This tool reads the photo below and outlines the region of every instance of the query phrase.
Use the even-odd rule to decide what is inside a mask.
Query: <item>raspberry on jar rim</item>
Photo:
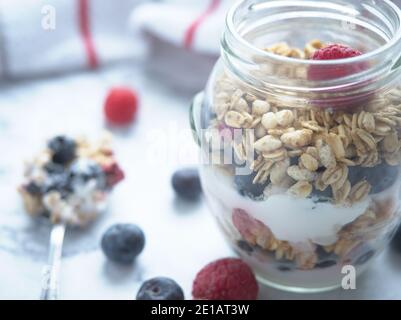
[[[362,71],[368,68],[365,63],[358,63],[346,65],[341,65],[340,61],[338,65],[313,65],[309,67],[308,72],[308,80],[317,81],[331,80],[348,76]],[[362,55],[362,52],[345,45],[337,44],[331,44],[315,51],[310,60],[320,61],[331,60],[343,60],[355,57]]]
[[[312,60],[327,60],[344,59],[362,55],[362,52],[345,45],[339,44],[333,44],[325,46],[324,47],[315,51],[312,57]]]

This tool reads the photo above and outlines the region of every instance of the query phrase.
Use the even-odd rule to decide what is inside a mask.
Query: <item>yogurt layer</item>
[[[205,188],[209,189],[211,193],[216,195],[224,205],[230,208],[241,208],[256,219],[268,226],[278,240],[286,241],[294,243],[303,242],[310,240],[315,243],[321,245],[329,245],[334,243],[338,240],[337,233],[344,225],[352,222],[366,211],[371,201],[369,197],[365,200],[350,206],[339,206],[329,203],[316,202],[311,198],[304,199],[298,198],[284,193],[271,195],[266,200],[258,201],[239,195],[232,185],[232,177],[227,176],[215,168],[203,167],[201,171],[202,180]]]

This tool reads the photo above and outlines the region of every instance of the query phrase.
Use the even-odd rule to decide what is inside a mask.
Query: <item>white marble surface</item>
[[[40,221],[33,221],[25,215],[15,189],[21,177],[23,161],[38,149],[48,137],[61,132],[98,135],[104,127],[101,107],[105,93],[112,84],[128,83],[141,93],[141,108],[138,121],[130,130],[114,131],[116,154],[127,174],[127,179],[115,190],[109,211],[87,230],[68,230],[62,264],[61,299],[133,299],[142,281],[150,277],[162,275],[172,277],[184,287],[187,298],[190,298],[191,284],[196,272],[204,265],[212,260],[233,254],[223,240],[211,216],[203,202],[191,205],[176,198],[170,186],[170,176],[175,168],[197,161],[197,151],[189,131],[188,110],[191,94],[181,92],[169,86],[165,86],[159,77],[148,73],[140,67],[131,64],[93,73],[83,73],[54,78],[0,85],[0,215],[0,299],[37,299],[40,291],[42,267],[45,263],[49,226]],[[357,281],[357,291],[339,290],[323,294],[305,295],[291,294],[263,287],[261,291],[260,299],[311,299],[315,298],[332,299],[401,299],[401,256],[388,250],[376,262],[372,268]],[[107,262],[99,248],[99,240],[104,230],[114,222],[135,222],[143,228],[147,238],[145,250],[133,267],[123,267]]]

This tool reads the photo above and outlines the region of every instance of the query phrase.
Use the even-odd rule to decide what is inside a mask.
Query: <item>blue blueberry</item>
[[[278,264],[277,269],[282,272],[286,272],[295,270],[296,269],[296,265],[295,262],[287,259],[286,258],[276,259],[274,252],[273,251],[271,256]]]
[[[34,182],[30,182],[24,187],[25,189],[30,195],[35,196],[40,196],[42,193],[42,188],[38,184]]]
[[[75,157],[76,145],[75,141],[65,136],[57,136],[49,141],[48,146],[52,153],[52,161],[58,164],[65,165],[72,161]]]
[[[133,224],[116,224],[109,228],[102,237],[101,244],[102,249],[107,258],[115,262],[124,264],[128,264],[132,263],[135,259],[142,251],[144,247],[145,243],[145,237],[143,231],[137,226]]]
[[[246,175],[236,175],[234,178],[234,183],[239,193],[243,196],[248,197],[252,199],[256,199],[262,196],[265,189],[268,184],[268,182],[261,184],[258,183],[254,184],[253,181],[257,173],[253,172],[252,174]]]
[[[168,278],[162,277],[157,277],[147,281],[143,283],[138,292],[136,298],[138,300],[184,300],[184,294],[182,288],[173,280]]]
[[[279,265],[277,269],[282,272],[285,272],[292,271],[292,268],[288,266],[284,265]]]
[[[73,191],[71,184],[71,181],[70,181],[68,172],[63,172],[65,173],[51,175],[44,186],[44,193],[48,193],[54,191],[59,192],[62,198],[67,198]]]
[[[290,160],[290,166],[298,165],[299,161],[299,157],[295,156],[297,157],[291,157]]]
[[[251,254],[254,250],[254,248],[247,242],[243,240],[239,240],[238,242],[237,240],[237,244],[238,248],[239,248],[249,254]]]
[[[315,268],[321,268],[319,269],[327,268],[331,267],[337,264],[338,257],[335,253],[331,252],[327,252],[323,247],[319,245],[316,249],[316,253],[319,261],[315,266]]]
[[[318,261],[330,260],[334,260],[338,257],[337,256],[335,253],[331,252],[327,252],[324,248],[323,246],[318,245],[316,249],[316,253],[318,257]]]
[[[315,268],[321,268],[319,269],[327,268],[331,267],[337,264],[337,261],[333,260],[328,260],[320,262],[315,265]]]
[[[106,188],[106,177],[104,172],[100,166],[94,161],[86,159],[78,159],[71,164],[69,172],[72,187],[76,187],[83,186],[91,180],[95,180],[98,188]]]
[[[372,168],[360,167],[362,166],[349,167],[349,172],[348,177],[352,185],[353,185],[365,179],[369,182],[372,187],[370,194],[374,194],[379,193],[383,191],[393,185],[397,178],[399,170],[399,166],[391,166],[384,162]]]
[[[44,170],[50,175],[56,174],[60,174],[64,173],[65,169],[66,168],[62,165],[57,163],[51,162],[49,162],[44,165]]]
[[[376,194],[381,192],[393,185],[397,178],[399,169],[398,166],[391,166],[385,163],[382,163],[374,167],[365,167],[359,166],[349,167],[349,172],[348,177],[352,186],[363,180],[367,180],[372,187],[370,194]],[[313,190],[311,196],[316,202],[329,202],[332,198],[332,191],[330,187],[327,187],[324,191],[320,191],[315,188]]]
[[[190,200],[195,200],[199,198],[202,193],[202,189],[198,171],[197,169],[190,168],[188,169],[182,169],[175,172],[172,177],[172,185],[177,195],[185,199]]]

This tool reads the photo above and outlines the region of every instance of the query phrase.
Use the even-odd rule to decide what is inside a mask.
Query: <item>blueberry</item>
[[[30,182],[24,187],[25,189],[30,195],[35,196],[40,196],[42,193],[42,189],[38,184],[34,182]]]
[[[316,253],[318,257],[318,261],[330,260],[334,260],[338,257],[337,256],[335,253],[331,252],[327,252],[324,248],[323,246],[318,245],[316,249]]]
[[[396,232],[392,240],[391,244],[393,248],[400,252],[401,252],[401,225]]]
[[[374,256],[375,252],[374,250],[370,250],[368,251],[356,259],[355,264],[356,265],[361,265],[366,263],[367,262]]]
[[[298,165],[299,161],[299,157],[291,157],[290,160],[290,166]]]
[[[249,254],[251,254],[254,250],[254,248],[247,242],[243,240],[239,240],[238,242],[237,240],[237,246],[242,250]]]
[[[75,141],[65,136],[57,136],[49,141],[48,146],[52,153],[52,161],[59,164],[63,165],[67,164],[75,158],[76,145]]]
[[[289,266],[281,265],[277,267],[277,269],[282,272],[285,272],[292,271],[292,270]]]
[[[337,261],[333,260],[328,260],[320,262],[315,265],[315,268],[319,268],[323,269],[324,268],[328,268],[333,266],[337,264]]]
[[[202,189],[199,176],[198,170],[190,168],[188,169],[182,169],[175,172],[172,177],[172,185],[175,191],[179,196],[188,200],[195,200],[199,198],[202,193]]]
[[[359,166],[349,167],[349,172],[348,177],[352,186],[359,182],[363,180],[367,180],[372,187],[370,194],[374,194],[379,193],[391,186],[396,180],[398,175],[398,170],[399,170],[397,166],[391,166],[385,163],[383,163],[371,168],[363,167]],[[315,202],[328,202],[333,197],[331,187],[327,187],[324,191],[320,191],[314,188],[311,195]]]
[[[86,185],[85,184],[92,180],[96,180],[98,188],[106,188],[106,177],[104,172],[100,166],[94,161],[85,159],[80,159],[75,161],[71,164],[69,173],[71,182],[71,184],[73,187]]]
[[[296,266],[294,261],[286,259],[287,258],[276,259],[274,252],[272,252],[271,257],[272,258],[276,261],[278,270],[284,272],[292,271],[296,269]]]
[[[65,171],[65,167],[63,165],[52,162],[49,162],[44,165],[44,169],[47,173],[51,175],[56,174],[61,174]]]
[[[68,197],[73,191],[70,181],[69,177],[68,172],[64,172],[65,173],[50,176],[44,187],[44,193],[48,193],[52,191],[56,191],[60,193],[61,197],[64,198]]]
[[[138,292],[136,298],[138,300],[184,300],[184,294],[182,288],[173,280],[168,278],[162,277],[157,277],[147,281],[143,283]]]
[[[360,167],[362,166],[349,167],[349,172],[348,176],[351,183],[353,185],[365,179],[372,185],[371,194],[379,193],[393,185],[397,178],[399,170],[398,166],[391,166],[386,163],[382,163],[372,168]]]
[[[315,268],[327,268],[333,266],[337,264],[337,259],[338,259],[337,255],[332,252],[327,252],[323,247],[319,245],[316,249],[316,255],[317,253],[319,264],[318,262],[315,266]]]
[[[144,247],[145,243],[145,237],[143,232],[138,226],[131,224],[116,224],[109,228],[105,233],[102,238],[101,242],[101,246],[104,253],[109,259],[115,262],[124,264],[128,264],[132,263],[135,259],[142,251]]]
[[[235,184],[238,191],[242,196],[245,196],[254,199],[258,198],[262,196],[265,189],[268,184],[268,181],[264,184],[254,184],[253,181],[257,173],[253,172],[252,174],[246,175],[236,175],[234,178],[234,184]]]

